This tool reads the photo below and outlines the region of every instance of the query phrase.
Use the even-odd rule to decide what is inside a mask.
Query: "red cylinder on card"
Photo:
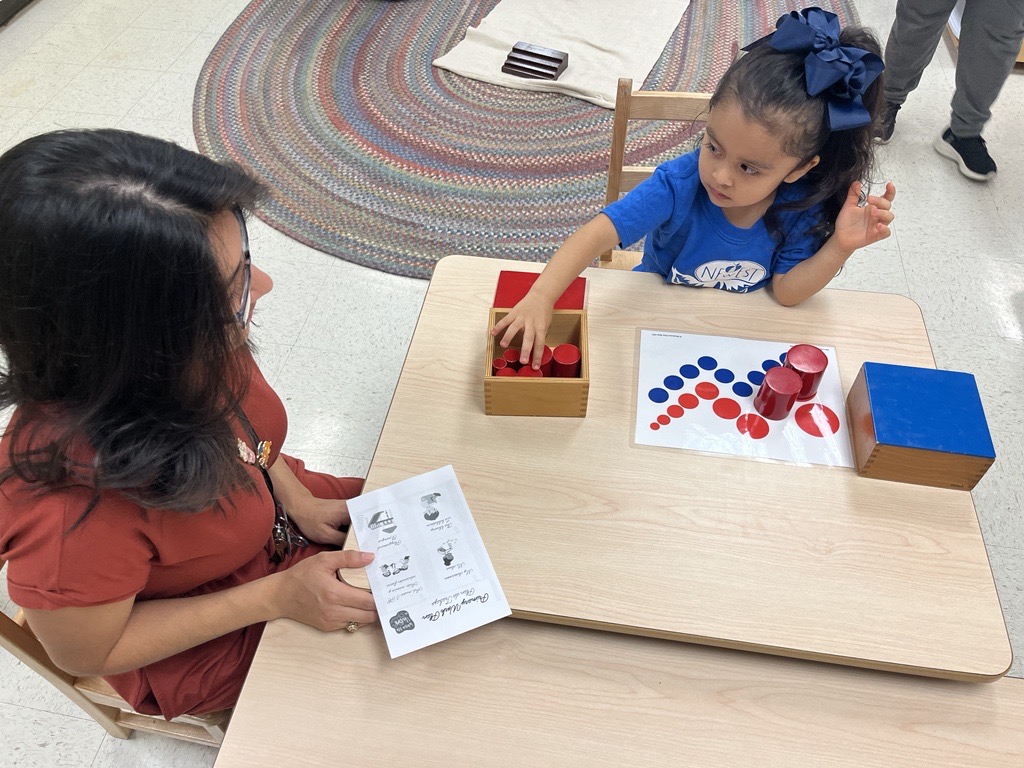
[[[520,366],[519,362],[520,350],[509,348],[504,351],[502,356],[508,367],[514,370],[518,370]]]
[[[801,401],[811,399],[816,393],[828,364],[828,358],[822,350],[812,345],[804,344],[799,344],[792,347],[787,353],[784,367],[791,369],[801,377],[802,387],[797,399]]]
[[[492,374],[497,375],[499,371],[507,368],[508,364],[503,357],[497,357],[492,362]]]
[[[581,358],[579,348],[572,344],[561,344],[554,348],[552,355],[552,372],[554,377],[574,378],[579,376],[580,362]]]
[[[543,372],[539,369],[534,369],[529,365],[525,365],[520,368],[516,374],[520,377],[543,377]]]
[[[494,375],[502,377],[514,377],[518,374],[516,371],[509,367],[498,369]]]
[[[766,419],[775,420],[782,420],[790,413],[802,388],[802,382],[799,375],[794,370],[780,366],[776,366],[768,370],[762,383],[753,401],[754,408]]]
[[[540,369],[544,376],[548,377],[552,376],[552,366],[553,352],[551,348],[545,345],[543,350]]]

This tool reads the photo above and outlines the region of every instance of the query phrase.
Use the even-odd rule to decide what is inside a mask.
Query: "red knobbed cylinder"
[[[792,347],[787,353],[784,366],[798,374],[802,382],[801,390],[797,400],[809,400],[816,394],[828,363],[828,358],[822,350],[812,345],[804,344],[799,344]]]
[[[499,371],[508,368],[508,363],[503,357],[493,358],[492,365],[492,373],[495,375],[499,375]]]
[[[544,376],[548,377],[552,376],[552,368],[553,350],[549,347],[546,344],[543,349],[542,357],[540,365],[540,369]]]
[[[799,375],[793,370],[781,366],[777,366],[768,370],[759,390],[754,399],[753,404],[755,408],[764,418],[772,420],[782,420],[790,413],[802,388],[802,382]]]
[[[531,365],[521,366],[517,374],[520,377],[543,377],[543,372],[539,369],[533,369]]]
[[[552,370],[554,377],[573,378],[579,376],[581,355],[578,347],[572,344],[562,344],[554,348],[552,355]]]
[[[504,352],[502,356],[508,367],[516,371],[520,366],[519,362],[520,354],[520,349],[507,348]]]
[[[496,371],[495,375],[502,377],[513,377],[517,376],[517,372],[509,367],[505,367]]]

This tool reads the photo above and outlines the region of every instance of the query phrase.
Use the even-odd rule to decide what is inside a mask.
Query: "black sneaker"
[[[934,142],[934,148],[941,155],[957,163],[961,173],[968,178],[978,181],[986,181],[996,176],[997,168],[987,150],[985,141],[981,137],[959,138],[953,135],[951,129],[947,128],[940,138]]]
[[[879,120],[874,132],[874,139],[876,143],[883,144],[887,144],[893,136],[897,114],[902,105],[890,102],[886,102],[885,110]]]

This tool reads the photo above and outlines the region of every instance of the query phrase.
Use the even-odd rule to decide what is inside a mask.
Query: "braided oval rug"
[[[499,0],[254,0],[227,30],[206,61],[196,86],[193,119],[199,149],[217,159],[237,162],[267,183],[273,195],[257,214],[271,226],[319,250],[359,264],[400,275],[428,278],[436,261],[451,252],[543,262],[570,233],[596,213],[603,202],[613,112],[563,95],[517,91],[463,78],[431,66],[431,61],[461,41],[468,26],[476,26]],[[665,51],[644,85],[646,89],[711,91],[730,61],[735,43],[743,45],[771,31],[778,16],[803,4],[784,0],[733,3],[729,0],[693,0]],[[687,126],[650,125],[631,131],[626,163],[643,163],[677,154],[691,132]],[[844,25],[858,19],[849,0],[819,0],[820,5],[837,13]]]

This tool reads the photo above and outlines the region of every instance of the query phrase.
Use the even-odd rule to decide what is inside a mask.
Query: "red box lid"
[[[541,273],[502,270],[499,275],[493,306],[497,308],[512,308],[524,297]],[[586,279],[578,276],[555,303],[554,309],[583,309]]]

